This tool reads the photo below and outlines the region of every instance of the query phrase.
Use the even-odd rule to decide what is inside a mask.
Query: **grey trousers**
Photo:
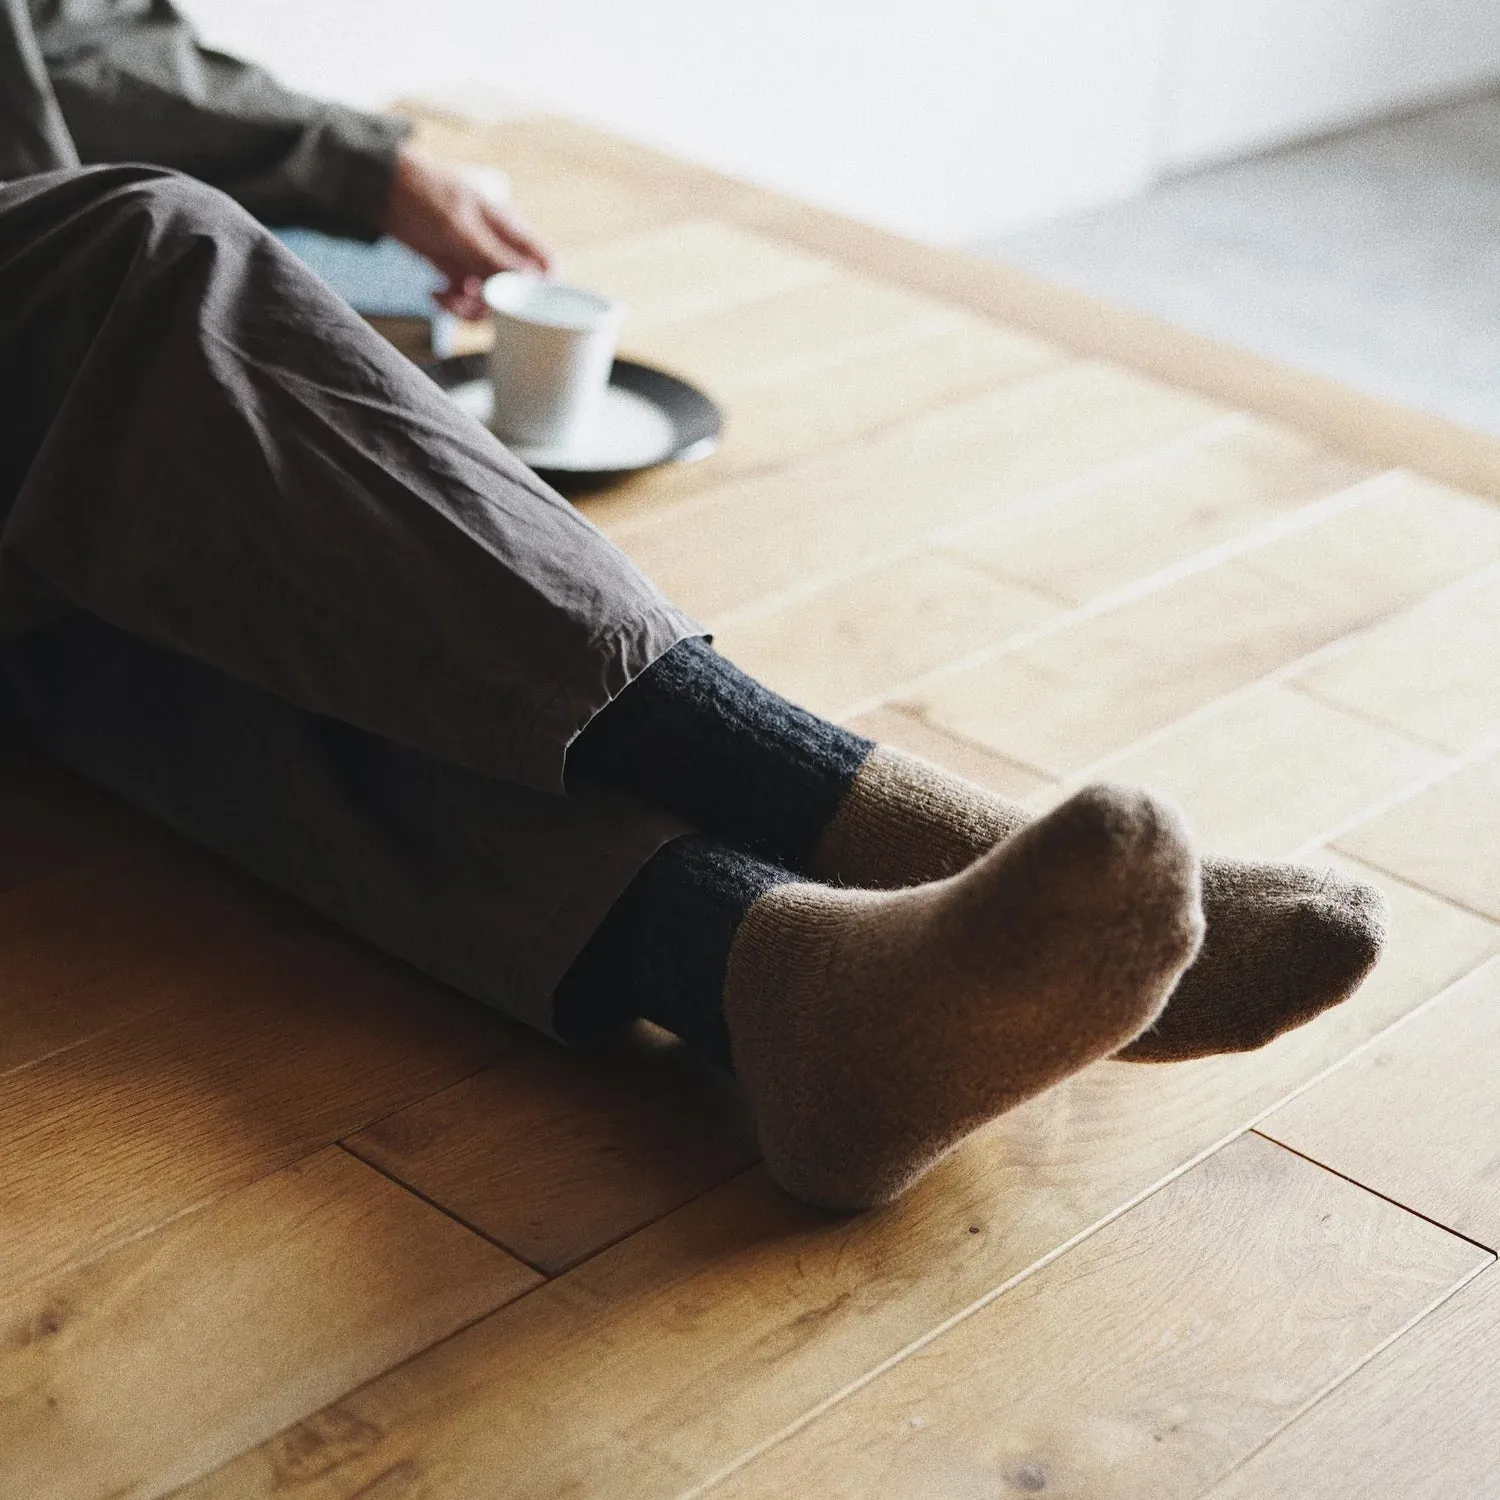
[[[587,522],[380,340],[241,210],[214,190],[148,167],[110,167],[43,174],[0,187],[0,610],[6,680],[31,731],[63,761],[424,970],[536,1026],[551,1029],[551,990],[640,865],[684,826],[665,812],[614,794],[563,792],[566,747],[592,717],[661,653],[699,630]]]

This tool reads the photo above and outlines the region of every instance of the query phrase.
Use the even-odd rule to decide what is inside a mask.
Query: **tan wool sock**
[[[1376,888],[1323,869],[1293,864],[1204,858],[1201,893],[1207,928],[1203,949],[1178,984],[1156,1026],[1118,1054],[1129,1061],[1168,1061],[1257,1048],[1342,1001],[1355,991],[1382,954],[1387,921],[1385,899]],[[1026,827],[1033,815],[1012,801],[901,751],[879,745],[862,767],[808,862],[807,874],[836,883],[893,890],[952,875]]]
[[[802,883],[775,886],[752,905],[735,936],[726,973],[724,1008],[736,1071],[751,1098],[769,1172],[794,1197],[831,1209],[856,1210],[890,1202],[971,1131],[1082,1068],[1117,1051],[1150,1026],[1202,939],[1198,862],[1180,818],[1172,807],[1133,790],[1104,786],[1086,789],[951,879],[896,892],[855,891]]]

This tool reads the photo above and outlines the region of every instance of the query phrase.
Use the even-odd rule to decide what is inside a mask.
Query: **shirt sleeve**
[[[378,238],[390,189],[397,148],[412,127],[405,121],[324,102],[285,88],[261,68],[200,45],[188,22],[166,0],[155,0],[144,15],[115,15],[95,24],[57,24],[41,31],[41,46],[57,103],[82,163],[138,161],[183,171],[222,189],[267,225],[302,225],[360,239]]]
[[[0,181],[76,165],[80,162],[52,89],[25,0],[0,0]]]

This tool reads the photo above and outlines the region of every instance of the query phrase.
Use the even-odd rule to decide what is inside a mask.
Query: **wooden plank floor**
[[[15,752],[0,767],[0,1498],[247,1500],[603,1500],[711,1495],[1199,1497],[1500,1494],[1490,1382],[1500,1300],[1500,1109],[1500,445],[962,258],[917,247],[557,120],[525,119],[482,130],[429,118],[434,148],[505,166],[532,218],[564,248],[564,272],[628,301],[627,352],[677,368],[724,399],[730,424],[718,454],[581,501],[584,511],[713,628],[727,653],[806,703],[1041,807],[1101,774],[1170,791],[1215,848],[1321,859],[1380,882],[1395,913],[1391,953],[1354,1001],[1258,1054],[1162,1068],[1101,1064],[983,1130],[892,1210],[848,1221],[797,1207],[768,1184],[734,1085],[655,1033],[568,1055],[384,959],[59,773]]]

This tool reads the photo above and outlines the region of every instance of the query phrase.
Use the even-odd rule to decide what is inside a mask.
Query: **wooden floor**
[[[565,271],[629,302],[628,350],[701,381],[731,413],[721,453],[585,502],[587,511],[752,670],[807,703],[1042,806],[1097,776],[1143,781],[1178,797],[1212,847],[1322,859],[1379,881],[1396,914],[1391,954],[1356,1000],[1255,1056],[1165,1067],[1102,1064],[975,1137],[894,1210],[848,1221],[798,1208],[767,1183],[733,1087],[658,1037],[570,1056],[384,960],[46,767],[11,756],[0,775],[0,1486],[4,1500],[119,1500],[178,1492],[197,1500],[542,1500],[713,1496],[989,1500],[1031,1494],[1168,1500],[1500,1495],[1500,1270],[1500,447],[976,263],[915,247],[557,122],[518,121],[478,135],[429,122],[436,146],[504,164],[537,222],[566,248]]]

